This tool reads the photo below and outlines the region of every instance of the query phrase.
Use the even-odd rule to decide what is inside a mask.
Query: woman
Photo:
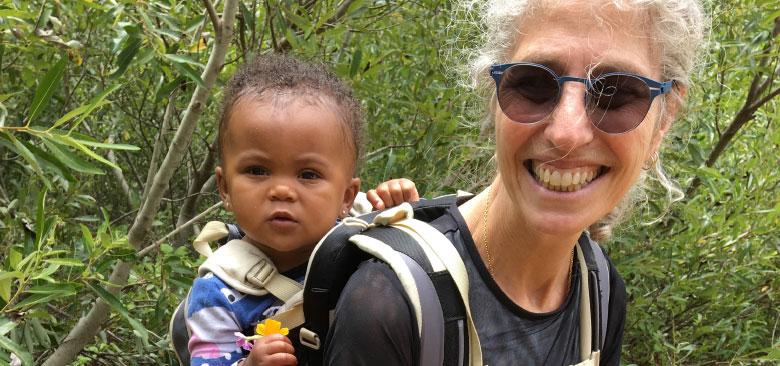
[[[643,171],[653,168],[666,183],[657,160],[659,148],[681,105],[702,33],[703,17],[699,3],[693,0],[579,1],[491,1],[483,7],[469,5],[481,12],[487,30],[486,47],[474,63],[480,80],[493,83],[489,109],[495,126],[497,173],[489,187],[433,223],[456,246],[469,272],[469,300],[480,341],[485,365],[574,365],[583,361],[579,348],[580,282],[576,243],[587,236],[602,237],[626,206],[631,204],[630,191],[644,176]],[[325,356],[329,364],[416,365],[420,345],[407,301],[393,272],[379,262],[367,262],[352,276],[339,301]],[[627,296],[622,279],[610,265],[609,313],[599,364],[619,365]]]

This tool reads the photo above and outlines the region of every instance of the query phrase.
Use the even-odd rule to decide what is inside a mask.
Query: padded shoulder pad
[[[353,221],[348,219],[332,229],[320,242],[314,250],[309,260],[304,287],[304,299],[303,308],[307,326],[312,331],[318,334],[326,335],[329,321],[327,311],[334,308],[341,292],[352,274],[363,260],[370,259],[369,255],[349,243],[348,238],[363,231],[366,225],[349,225]]]

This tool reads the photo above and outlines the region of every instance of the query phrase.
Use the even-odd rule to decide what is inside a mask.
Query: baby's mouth
[[[598,167],[592,166],[564,169],[558,168],[532,160],[526,164],[529,171],[538,183],[547,189],[558,192],[574,192],[579,190],[605,173],[609,168],[602,166]]]

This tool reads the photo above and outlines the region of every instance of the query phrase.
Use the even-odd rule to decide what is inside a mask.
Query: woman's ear
[[[665,135],[667,134],[678,115],[682,107],[687,90],[687,87],[675,83],[673,87],[674,93],[665,100],[666,104],[658,127],[654,135],[649,156],[651,156],[658,151]]]
[[[231,209],[230,196],[227,187],[226,177],[224,175],[221,166],[217,166],[215,170],[215,175],[218,189],[220,197],[226,210],[230,211]]]

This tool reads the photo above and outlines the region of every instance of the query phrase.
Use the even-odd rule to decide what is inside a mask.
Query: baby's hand
[[[419,200],[419,195],[415,185],[410,179],[403,178],[389,180],[380,184],[375,189],[369,190],[366,194],[369,201],[373,205],[375,209],[379,210],[399,205],[404,202],[415,202]]]
[[[279,334],[272,334],[256,340],[249,356],[241,366],[276,366],[297,365],[297,360],[294,354],[294,348],[290,340],[286,336]]]

